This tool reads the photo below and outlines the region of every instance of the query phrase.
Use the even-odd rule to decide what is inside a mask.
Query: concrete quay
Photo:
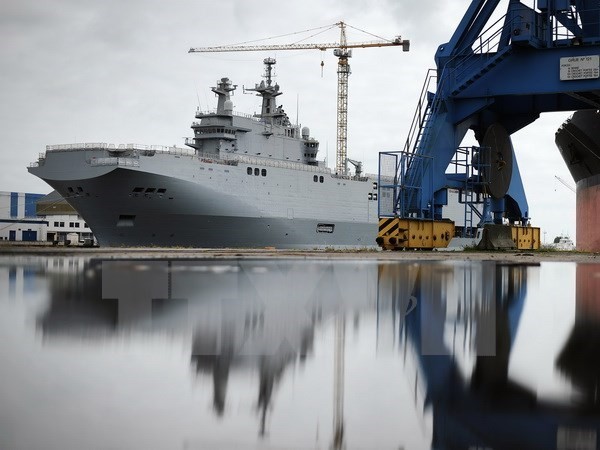
[[[562,262],[600,263],[600,253],[586,253],[571,251],[478,251],[474,250],[456,251],[441,250],[433,251],[391,251],[369,250],[300,250],[265,248],[247,249],[232,248],[218,249],[179,248],[143,248],[139,247],[127,248],[92,248],[11,244],[1,244],[0,249],[0,257],[21,256],[74,256],[111,259],[221,259],[225,260],[240,259],[292,259],[357,260],[398,261],[406,260],[425,261],[455,260],[460,261],[483,261],[490,260],[509,263],[537,263],[549,261]]]

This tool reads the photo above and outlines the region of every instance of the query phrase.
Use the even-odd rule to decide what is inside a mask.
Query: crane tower
[[[391,40],[380,39],[373,41],[348,43],[346,37],[346,30],[347,24],[342,21],[328,27],[338,26],[340,30],[340,41],[332,43],[304,43],[261,45],[229,45],[210,47],[191,47],[189,53],[257,51],[286,50],[299,50],[314,49],[323,51],[330,48],[334,48],[334,54],[338,59],[337,114],[336,168],[338,175],[347,175],[348,170],[347,147],[347,125],[348,103],[348,77],[351,72],[348,60],[352,55],[351,48],[363,48],[393,46],[401,46],[403,51],[409,51],[410,41],[401,39],[399,36]]]
[[[340,21],[340,48],[334,49],[334,55],[338,57],[338,66],[337,73],[338,77],[337,96],[337,129],[336,152],[336,173],[346,175],[347,173],[347,123],[348,101],[348,80],[350,73],[350,66],[348,60],[352,56],[352,51],[347,48],[346,36],[344,23]]]

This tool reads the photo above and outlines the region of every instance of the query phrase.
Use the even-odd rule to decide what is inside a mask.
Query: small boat
[[[551,246],[557,250],[564,251],[571,251],[575,250],[575,245],[573,241],[566,235],[556,236]]]

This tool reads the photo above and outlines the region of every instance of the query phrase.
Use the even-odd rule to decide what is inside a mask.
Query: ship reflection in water
[[[119,449],[338,448],[390,448],[599,449],[600,414],[600,265],[565,263],[516,265],[487,262],[407,262],[270,260],[103,260],[72,258],[0,258],[0,449],[115,448]]]

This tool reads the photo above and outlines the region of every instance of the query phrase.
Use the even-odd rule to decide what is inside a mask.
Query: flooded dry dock
[[[312,254],[229,254],[222,258],[208,252],[203,259],[151,253],[123,254],[83,253],[76,255],[20,255],[0,256],[0,449],[119,448],[251,449],[404,448],[598,448],[600,425],[600,357],[600,267],[590,255],[584,262],[539,259],[528,254],[515,254],[510,258],[422,254]]]

